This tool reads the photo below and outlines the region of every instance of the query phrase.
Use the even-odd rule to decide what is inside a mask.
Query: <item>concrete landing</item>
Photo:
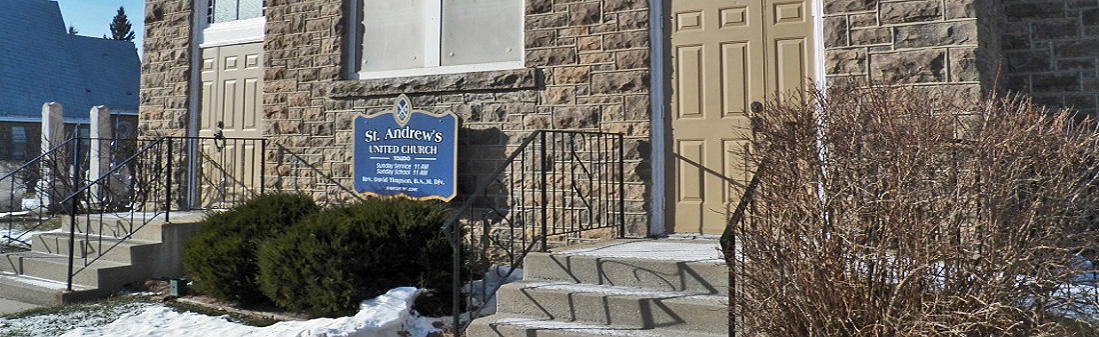
[[[1,298],[0,299],[0,316],[2,316],[20,312],[32,309],[41,307],[42,306]]]

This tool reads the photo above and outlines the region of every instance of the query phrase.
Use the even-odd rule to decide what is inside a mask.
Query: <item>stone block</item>
[[[848,36],[847,19],[843,16],[833,16],[829,17],[825,17],[823,22],[824,26],[824,44],[826,48],[830,48],[843,47],[848,45]]]
[[[644,29],[648,29],[648,11],[641,10],[632,11],[619,13],[617,17],[618,23],[618,28],[623,30]]]
[[[568,67],[554,68],[552,76],[553,76],[552,83],[560,85],[561,84],[576,84],[587,83],[590,70],[589,66],[578,66],[574,67]]]
[[[607,50],[636,48],[648,47],[649,43],[649,36],[647,31],[632,31],[628,32],[611,33],[604,35],[604,49]]]
[[[568,13],[570,25],[589,25],[596,24],[601,22],[602,15],[599,2],[586,2],[584,3],[578,3],[569,5],[569,9]]]
[[[1079,91],[1081,82],[1078,73],[1050,73],[1033,75],[1031,81],[1031,92],[1036,93],[1050,93],[1074,91]]]
[[[1099,107],[1097,104],[1097,96],[1093,93],[1082,93],[1078,94],[1066,95],[1064,98],[1064,102],[1066,106],[1076,109],[1085,109],[1090,110]]]
[[[1099,8],[1094,9],[1089,9],[1081,11],[1081,20],[1082,24],[1087,25],[1099,25]]]
[[[847,20],[851,28],[862,27],[873,27],[879,25],[877,15],[874,13],[867,13],[863,14],[853,14],[847,16]]]
[[[1076,59],[1060,59],[1056,61],[1057,69],[1062,71],[1073,70],[1079,70],[1092,71],[1096,69],[1096,59],[1092,58],[1078,58]]]
[[[1099,56],[1099,39],[1093,38],[1087,39],[1080,39],[1068,41],[1056,42],[1053,43],[1054,54],[1058,57],[1064,57],[1068,58],[1079,57],[1095,57]],[[1033,49],[1038,49],[1038,47],[1034,45]]]
[[[532,15],[526,16],[526,22],[525,26],[527,30],[550,28],[555,28],[567,26],[568,18],[567,13],[546,13],[548,14]]]
[[[577,58],[576,52],[574,48],[562,47],[553,48],[530,50],[526,51],[526,64],[529,66],[550,66],[572,64],[576,64]]]
[[[976,2],[981,0],[951,0],[949,1],[945,1],[945,6],[944,15],[947,20],[967,18],[977,18]]]
[[[870,76],[873,81],[887,84],[944,82],[947,76],[946,63],[946,52],[942,49],[927,49],[923,50],[903,51],[897,52],[870,54]]]
[[[577,49],[580,51],[594,51],[602,49],[603,41],[602,36],[597,35],[595,36],[586,36],[578,37],[576,41]]]
[[[951,81],[955,82],[980,81],[980,73],[978,69],[978,59],[976,54],[977,48],[954,48],[949,51]]]
[[[941,20],[943,17],[942,1],[936,0],[922,0],[920,1],[888,2],[882,2],[879,13],[882,24],[893,24],[932,21]],[[951,0],[954,1],[965,1],[963,0]]]
[[[605,0],[604,5],[605,11],[611,12],[618,11],[638,9],[642,9],[647,8],[647,1],[643,0]]]
[[[976,45],[978,41],[976,21],[961,21],[957,22],[931,23],[915,25],[899,26],[893,28],[896,48],[909,48],[930,47],[960,45]]]
[[[552,0],[527,0],[526,13],[529,14],[541,14],[550,12],[552,9]]]
[[[593,93],[598,94],[635,93],[645,92],[649,86],[649,76],[648,71],[626,71],[622,72],[617,72],[597,73],[591,75],[591,89]]]
[[[1065,1],[1012,1],[1003,3],[1004,14],[1008,21],[1015,21],[1048,18],[1060,18],[1065,16]]]
[[[829,74],[839,74],[866,73],[866,68],[867,54],[865,49],[861,48],[855,49],[834,49],[825,51],[825,71]]]
[[[1005,50],[1026,49],[1030,48],[1029,32],[1017,32],[1013,33],[1006,33],[1001,36],[1001,47]]]
[[[594,64],[609,63],[614,62],[614,53],[610,52],[598,52],[594,53],[583,53],[579,55],[579,62],[582,64]]]
[[[548,86],[542,93],[542,104],[556,105],[575,104],[575,88],[571,86]]]
[[[578,106],[576,107],[563,107],[554,109],[553,123],[553,127],[559,129],[594,129],[599,127],[600,115],[598,108],[593,106]]]
[[[878,44],[887,44],[893,42],[892,29],[885,27],[874,27],[872,28],[865,28],[851,29],[850,34],[850,45],[854,46]]]
[[[1017,92],[1025,92],[1029,91],[1029,81],[1030,75],[1009,75],[1002,81],[998,84],[1005,90]]]
[[[631,69],[648,68],[649,64],[649,50],[629,50],[627,51],[622,51],[615,53],[616,59],[616,64],[617,69],[622,70]]]
[[[1070,38],[1080,36],[1080,28],[1079,21],[1074,19],[1064,19],[1062,20],[1044,20],[1034,23],[1032,37],[1037,40],[1053,40]]]
[[[824,7],[823,9],[825,14],[842,13],[850,12],[867,11],[876,9],[878,4],[878,0],[831,0],[829,1],[824,1]]]

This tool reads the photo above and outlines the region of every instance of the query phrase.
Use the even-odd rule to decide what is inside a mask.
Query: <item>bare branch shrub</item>
[[[1099,137],[1094,119],[1074,117],[1068,110],[1052,113],[1018,98],[989,99],[976,104],[947,93],[907,88],[837,86],[825,93],[813,93],[807,103],[771,103],[756,119],[754,162],[760,166],[759,188],[746,221],[737,225],[738,255],[729,261],[736,278],[734,311],[741,316],[739,330],[750,335],[783,336],[1004,336],[1071,335],[1092,327],[1098,311],[1092,277],[1097,235],[1099,204]]]

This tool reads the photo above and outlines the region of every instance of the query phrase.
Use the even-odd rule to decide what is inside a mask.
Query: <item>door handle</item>
[[[757,114],[762,112],[764,107],[763,104],[757,101],[753,101],[750,105],[750,111]]]

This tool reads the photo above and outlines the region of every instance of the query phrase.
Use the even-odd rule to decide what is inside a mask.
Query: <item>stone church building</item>
[[[1099,110],[1099,0],[1075,1],[1047,0],[430,0],[147,0],[139,125],[144,135],[263,137],[305,155],[319,169],[338,179],[351,179],[353,118],[389,108],[398,95],[407,95],[418,109],[459,115],[459,180],[474,174],[487,149],[506,149],[534,129],[598,130],[625,134],[627,224],[631,235],[721,233],[728,208],[738,197],[722,186],[727,179],[744,180],[745,173],[730,164],[745,146],[749,107],[785,91],[847,79],[955,89],[976,95],[994,91],[1023,93],[1046,105],[1072,107],[1092,114]]]

